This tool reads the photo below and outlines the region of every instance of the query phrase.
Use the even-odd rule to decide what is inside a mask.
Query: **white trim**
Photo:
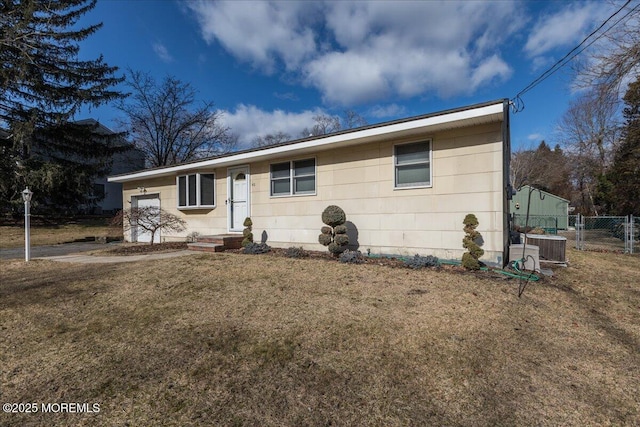
[[[109,182],[124,182],[133,181],[143,178],[167,176],[196,168],[233,167],[237,164],[270,159],[274,157],[297,152],[307,152],[312,153],[319,148],[327,148],[335,144],[348,145],[366,143],[383,139],[395,138],[405,135],[414,135],[417,131],[426,132],[434,132],[439,127],[449,128],[477,124],[496,122],[503,120],[504,108],[503,101],[494,104],[448,113],[431,116],[424,118],[377,126],[351,132],[314,139],[293,144],[279,146],[196,162],[158,169],[145,170],[129,174],[116,176],[107,178]],[[434,127],[435,129],[424,129]]]
[[[130,203],[132,208],[137,208],[140,199],[158,199],[158,208],[162,210],[162,203],[159,192],[153,192],[151,193],[146,193],[132,194],[130,197]],[[138,237],[139,234],[137,225],[133,226],[133,225],[129,228],[130,235],[129,235],[131,242],[139,242]],[[161,230],[157,230],[154,236],[154,243],[160,243],[162,240],[161,234]]]
[[[401,190],[423,188],[433,188],[433,138],[426,138],[420,140],[395,144],[392,147],[392,156],[393,174],[392,181],[394,190]],[[429,156],[428,164],[429,166],[429,184],[424,184],[398,186],[397,182],[397,168],[398,166],[396,162],[396,147],[406,145],[423,143],[427,142],[429,146],[428,152]],[[423,162],[417,162],[420,163],[425,163]]]
[[[250,165],[246,164],[230,167],[227,170],[227,196],[225,204],[227,205],[227,232],[234,233],[240,232],[243,230],[233,229],[231,210],[231,204],[229,200],[232,193],[232,187],[233,183],[232,176],[233,171],[244,170],[247,183],[246,205],[247,209],[246,216],[251,217],[251,182]]]
[[[317,168],[317,156],[312,156],[310,157],[297,158],[287,161],[275,161],[269,164],[269,194],[270,198],[298,197],[309,196],[317,196],[317,190],[318,179]],[[308,160],[314,160],[314,170],[313,174],[314,180],[314,188],[313,192],[306,192],[294,193],[294,181],[295,177],[294,172],[295,170],[293,166],[295,162],[307,161]],[[289,163],[289,193],[285,194],[278,194],[276,195],[272,194],[272,189],[271,166],[284,163]]]
[[[200,172],[195,172],[178,175],[176,177],[176,208],[180,210],[216,209],[217,194],[216,187],[216,175],[214,171],[198,171]],[[205,205],[201,204],[201,175],[213,175],[213,205]],[[188,177],[195,174],[196,178],[196,205],[189,205],[189,181]],[[187,204],[183,206],[180,205],[180,193],[179,180],[184,176],[186,185],[185,190],[185,201]]]

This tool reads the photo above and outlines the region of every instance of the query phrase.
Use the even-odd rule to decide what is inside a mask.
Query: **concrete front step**
[[[224,251],[225,247],[220,244],[195,242],[197,243],[189,243],[187,244],[189,250],[205,252],[219,252]]]
[[[226,249],[238,249],[242,247],[241,243],[243,239],[243,235],[233,234],[221,234],[223,235],[200,236],[197,238],[197,242],[188,244],[189,249],[212,252],[218,252],[223,251]]]

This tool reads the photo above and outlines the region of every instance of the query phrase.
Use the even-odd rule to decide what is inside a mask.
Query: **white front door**
[[[249,168],[247,167],[228,169],[228,191],[229,197],[227,201],[229,224],[229,231],[242,231],[244,227],[243,223],[246,217],[249,216]]]
[[[137,208],[142,208],[151,207],[157,209],[157,210],[159,216],[160,202],[160,198],[156,195],[145,196],[132,196],[132,207]],[[140,242],[151,243],[151,232],[137,225],[133,225],[131,229],[132,236],[131,237],[133,242]],[[159,230],[154,233],[154,239],[153,243],[160,243],[160,232]]]

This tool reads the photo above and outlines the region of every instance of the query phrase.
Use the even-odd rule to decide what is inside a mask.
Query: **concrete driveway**
[[[108,248],[120,244],[119,242],[107,243],[109,244],[90,242],[79,242],[75,243],[69,243],[53,245],[37,246],[31,246],[31,258],[60,256]],[[17,259],[24,259],[24,247],[19,248],[5,249],[0,249],[0,259],[4,260]]]
[[[43,258],[51,261],[79,263],[84,264],[106,264],[128,262],[163,259],[192,255],[197,255],[203,253],[201,252],[186,250],[177,251],[123,256],[97,256],[85,255],[81,253],[59,256],[55,256]]]
[[[102,256],[98,255],[94,256],[83,254],[83,252],[104,249],[119,245],[119,242],[115,242],[106,244],[89,242],[79,242],[45,246],[37,246],[31,248],[31,259],[43,258],[53,261],[83,263],[87,264],[94,263],[109,263],[132,262],[146,260],[163,259],[181,256],[202,254],[201,252],[186,250],[123,256]],[[20,259],[24,259],[24,248],[15,248],[13,249],[4,249],[0,250],[0,260]]]

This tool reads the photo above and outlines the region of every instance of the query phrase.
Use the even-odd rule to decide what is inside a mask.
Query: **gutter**
[[[321,148],[327,148],[335,145],[346,146],[379,140],[395,134],[410,134],[416,130],[459,122],[467,122],[473,125],[473,120],[498,114],[504,116],[504,109],[500,108],[505,101],[503,100],[421,116],[373,125],[326,135],[289,142],[263,148],[246,150],[206,159],[202,159],[171,166],[166,166],[109,177],[107,182],[117,182],[121,183],[146,178],[159,177],[196,169],[228,166],[272,158],[293,152],[314,152]]]

